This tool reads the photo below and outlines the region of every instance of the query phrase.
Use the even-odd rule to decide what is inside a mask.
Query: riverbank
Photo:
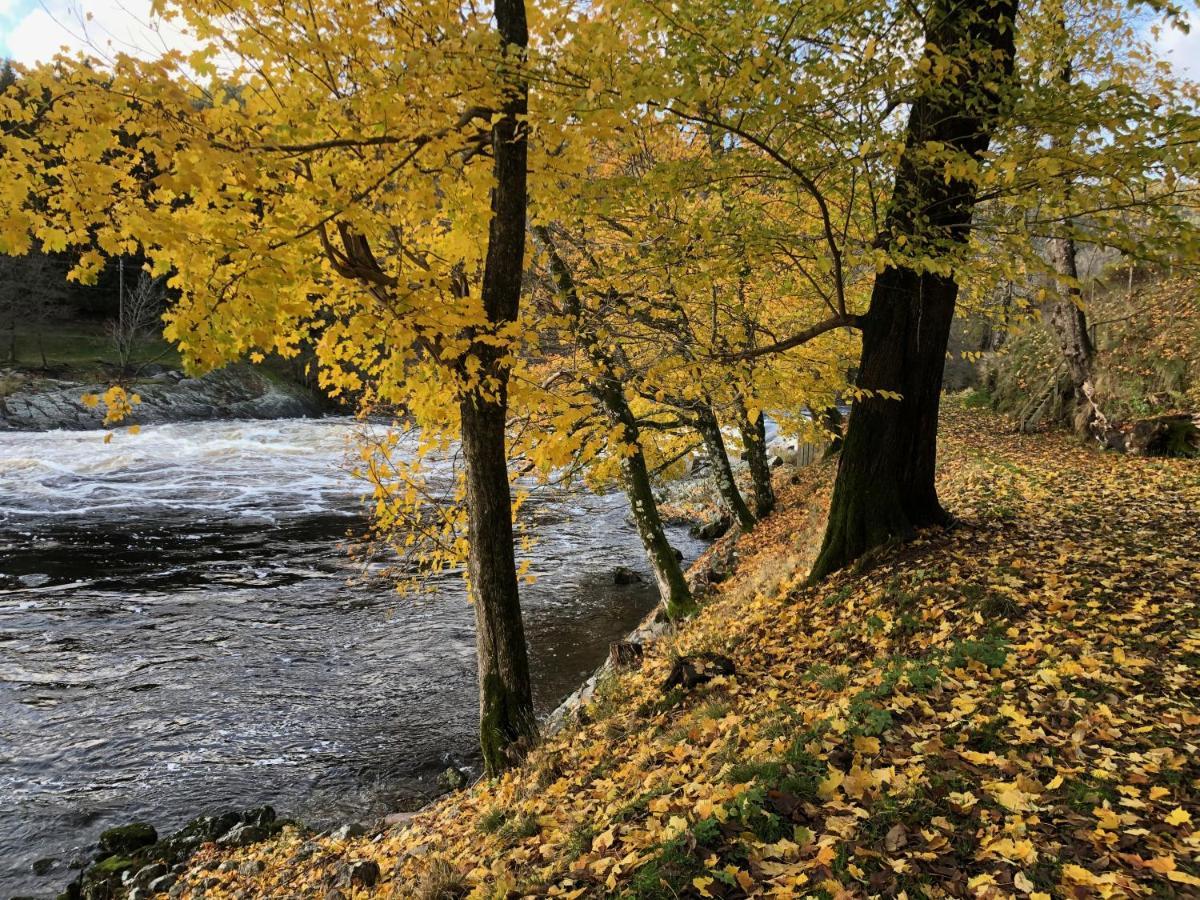
[[[173,895],[191,897],[715,896],[938,896],[1190,896],[1200,884],[1194,861],[1200,838],[1197,681],[1200,577],[1200,469],[1194,461],[1138,459],[1090,450],[1062,436],[1014,436],[980,413],[950,411],[943,429],[942,494],[962,522],[809,588],[804,583],[827,497],[830,468],[812,466],[785,495],[779,513],[739,545],[737,567],[693,621],[646,650],[643,662],[604,680],[578,720],[544,743],[520,770],[445,798],[404,824],[374,838],[308,839],[286,829],[277,840],[236,851],[207,847],[194,858]],[[726,656],[736,671],[688,688],[662,689],[679,656],[704,652]]]
[[[311,391],[261,367],[239,363],[193,378],[176,369],[164,368],[123,383],[129,393],[139,395],[140,401],[122,425],[143,425],[225,419],[277,419],[315,416],[327,413],[331,404]],[[103,427],[105,408],[83,401],[84,395],[103,395],[113,382],[83,381],[12,368],[0,370],[0,429],[44,431],[93,429]]]

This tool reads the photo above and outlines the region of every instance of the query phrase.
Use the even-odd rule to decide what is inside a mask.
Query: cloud
[[[1194,5],[1188,16],[1191,29],[1189,34],[1170,26],[1163,26],[1158,37],[1152,41],[1160,55],[1171,63],[1176,73],[1193,81],[1200,81],[1200,13]]]
[[[139,55],[157,55],[167,49],[187,49],[196,45],[176,25],[159,21],[151,14],[151,0],[0,0],[0,51],[9,57],[26,64],[47,60],[64,46],[73,51],[82,50],[105,58],[122,51]]]

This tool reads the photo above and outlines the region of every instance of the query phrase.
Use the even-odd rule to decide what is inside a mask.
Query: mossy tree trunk
[[[765,417],[759,410],[752,419],[743,398],[739,397],[737,401],[738,425],[752,481],[754,504],[753,513],[756,519],[760,520],[769,515],[774,509],[776,501],[771,476],[771,469],[767,453]]]
[[[556,249],[547,228],[538,226],[533,233],[548,254],[550,271],[566,314],[574,321],[574,335],[598,374],[587,382],[589,391],[604,411],[610,423],[622,429],[623,454],[621,461],[623,487],[629,501],[637,530],[653,572],[663,606],[672,622],[695,612],[695,603],[685,579],[680,561],[666,534],[654,494],[639,427],[613,363],[584,315],[573,274]]]
[[[707,456],[712,467],[714,480],[723,505],[743,531],[750,531],[756,523],[756,519],[746,503],[737,485],[717,416],[709,404],[704,404],[695,410],[695,426],[703,442]]]
[[[862,389],[900,393],[902,400],[873,396],[856,401],[844,439],[823,547],[811,573],[814,580],[845,566],[872,548],[911,535],[916,528],[947,523],[949,518],[938,500],[934,479],[939,402],[945,356],[958,290],[954,277],[891,263],[876,278],[867,315],[862,318],[862,354],[857,383]],[[1002,113],[1012,74],[1017,0],[934,0],[926,17],[928,53],[944,53],[961,63],[948,79],[926,81],[909,114],[905,151],[900,161],[880,243],[885,246],[925,247],[928,254],[954,257],[968,240],[977,187],[970,180],[946,179],[941,161],[924,158],[930,142],[978,158],[987,149],[996,118]]]
[[[469,549],[468,573],[476,620],[480,706],[480,741],[486,772],[491,776],[513,765],[538,735],[517,581],[506,445],[508,367],[499,348],[486,341],[474,341],[470,353],[481,363],[478,377],[468,384],[460,403],[462,450],[466,465]],[[527,197],[526,85],[519,80],[511,85],[492,134],[494,182],[491,197],[491,217],[483,275],[482,300],[490,331],[501,327],[517,318],[523,270]],[[508,55],[522,55],[528,42],[524,0],[495,0],[496,23]]]
[[[1089,333],[1078,282],[1075,241],[1070,236],[1051,239],[1048,247],[1050,258],[1057,272],[1070,283],[1064,294],[1048,301],[1043,308],[1043,315],[1055,337],[1070,376],[1075,395],[1075,413],[1072,424],[1077,433],[1103,438],[1109,427],[1107,420],[1100,408],[1095,386],[1094,369],[1094,349]]]

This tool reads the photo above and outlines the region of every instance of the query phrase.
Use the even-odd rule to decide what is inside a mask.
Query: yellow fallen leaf
[[[1168,824],[1178,826],[1186,823],[1190,823],[1191,819],[1191,815],[1181,807],[1178,807],[1164,817],[1164,821]]]

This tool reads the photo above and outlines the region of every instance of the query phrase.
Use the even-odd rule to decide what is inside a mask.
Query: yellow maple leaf
[[[1178,807],[1164,817],[1164,821],[1168,824],[1178,826],[1186,823],[1190,823],[1191,819],[1191,815],[1181,807]]]

